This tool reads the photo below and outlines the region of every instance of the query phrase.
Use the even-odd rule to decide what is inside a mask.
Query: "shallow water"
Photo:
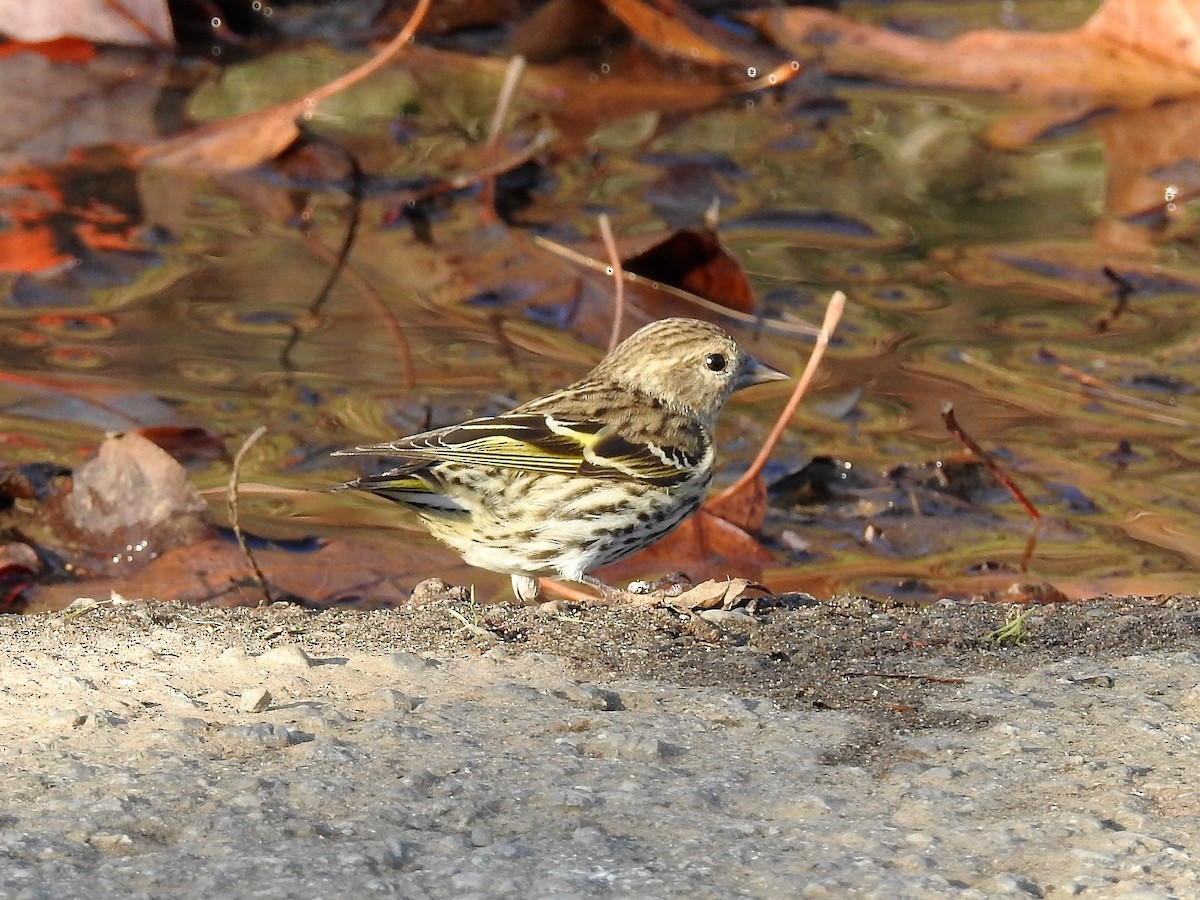
[[[1200,103],[1181,103],[1060,128],[1019,151],[989,149],[984,131],[1017,110],[999,98],[804,77],[775,93],[733,97],[703,113],[641,115],[613,125],[538,171],[517,228],[483,224],[471,189],[429,207],[430,244],[406,224],[382,228],[404,179],[470,170],[472,144],[495,76],[449,67],[417,73],[416,103],[400,118],[352,108],[313,123],[354,150],[368,176],[348,268],[318,304],[354,207],[346,192],[261,173],[228,178],[127,171],[103,157],[86,156],[56,170],[85,196],[102,188],[144,226],[133,250],[80,252],[77,264],[57,272],[3,276],[0,311],[2,425],[12,460],[77,460],[103,431],[162,424],[197,424],[237,444],[261,423],[270,434],[246,462],[248,525],[257,530],[324,534],[388,520],[391,510],[339,495],[278,493],[278,487],[316,492],[352,473],[326,452],[497,410],[572,380],[599,358],[612,315],[608,286],[531,244],[533,233],[568,244],[595,239],[597,213],[608,212],[620,237],[631,242],[698,218],[715,194],[721,199],[720,234],[750,276],[764,319],[817,323],[830,292],[842,288],[851,300],[820,378],[767,472],[772,480],[797,472],[815,456],[833,456],[864,477],[820,502],[776,496],[764,536],[779,564],[764,576],[773,587],[930,597],[983,592],[1016,580],[1050,580],[1070,595],[1188,590],[1199,562],[1200,330],[1194,313],[1200,268],[1189,204],[1136,216],[1137,199],[1196,187],[1196,159],[1162,160],[1137,145],[1138,135],[1200,127]],[[939,418],[947,399],[976,440],[996,455],[1041,511],[1045,522],[1027,575],[1016,574],[1031,524],[1020,507],[989,483],[956,496],[932,484],[961,450]],[[736,398],[721,425],[723,481],[747,463],[788,391],[773,385]],[[777,329],[733,325],[756,353],[776,366],[799,371],[812,340]],[[991,4],[965,4],[923,27],[960,29],[992,15]],[[1067,3],[1020,4],[1041,28],[1080,21]],[[194,462],[194,480],[214,490],[228,477],[227,460]],[[514,128],[514,148],[534,132],[532,88]],[[888,16],[922,24],[928,4],[890,6]],[[928,465],[927,480],[884,479],[884,473]]]

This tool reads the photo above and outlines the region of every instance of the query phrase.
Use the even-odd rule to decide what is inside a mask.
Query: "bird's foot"
[[[653,581],[636,581],[631,583],[627,589],[629,593],[641,596],[656,595],[669,598],[677,596],[694,586],[692,579],[683,572],[674,572]]]
[[[511,575],[512,590],[519,601],[525,604],[532,604],[538,602],[541,596],[541,584],[539,578],[520,575]]]
[[[633,597],[630,591],[618,588],[590,575],[585,575],[580,578],[580,582],[592,588],[600,593],[600,604],[610,606],[630,602]]]

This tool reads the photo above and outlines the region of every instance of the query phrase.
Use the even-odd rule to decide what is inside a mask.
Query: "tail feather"
[[[383,473],[385,474],[365,476],[338,486],[336,490],[351,489],[365,490],[392,501],[410,506],[420,510],[436,510],[446,512],[468,512],[464,506],[419,477]]]

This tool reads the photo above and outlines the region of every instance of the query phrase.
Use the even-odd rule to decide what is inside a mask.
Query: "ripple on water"
[[[110,351],[88,346],[59,346],[51,348],[44,353],[42,358],[48,364],[56,367],[80,370],[87,370],[103,368],[110,364],[112,356]]]

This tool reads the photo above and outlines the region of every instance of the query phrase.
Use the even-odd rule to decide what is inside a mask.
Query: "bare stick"
[[[839,290],[833,293],[828,304],[824,320],[807,364],[788,402],[762,446],[758,455],[744,474],[733,484],[708,502],[718,503],[744,489],[746,485],[758,478],[769,457],[779,442],[789,422],[807,390],[823,357],[831,337],[843,313],[846,300],[845,294]]]
[[[1020,565],[1020,572],[1027,572],[1040,533],[1042,522],[1039,511],[988,452],[983,449],[961,426],[957,421],[952,403],[946,400],[942,405],[941,412],[944,424],[950,433],[984,464],[1025,510],[1033,522],[1033,526],[1022,555]]]
[[[412,13],[400,32],[373,57],[351,71],[312,91],[308,96],[314,104],[362,80],[389,62],[411,41],[429,9],[432,0],[418,0]]]
[[[614,278],[615,288],[614,316],[608,349],[610,354],[619,343],[623,325],[625,303],[624,286],[624,274],[619,253],[617,249],[610,219],[607,214],[601,214],[598,219],[601,236],[609,258],[609,273]]]
[[[525,72],[526,62],[523,56],[518,55],[511,58],[505,72],[504,78],[490,124],[485,149],[484,157],[489,163],[494,160],[507,117],[517,90]],[[495,211],[494,207],[496,174],[493,170],[484,179],[480,196],[481,210],[481,217],[488,221],[495,221]]]
[[[1040,520],[1040,513],[1019,488],[988,452],[983,449],[961,426],[957,421],[952,402],[946,401],[942,403],[941,414],[947,430],[984,464],[1026,511],[1032,520]]]
[[[965,678],[949,676],[941,676],[926,674],[894,673],[870,671],[846,671],[837,674],[842,678],[857,677],[884,678],[917,680],[940,684],[965,684]]]
[[[241,551],[246,558],[262,591],[264,599],[260,602],[260,606],[271,603],[273,599],[266,579],[246,541],[240,525],[240,520],[237,495],[241,464],[247,452],[267,431],[266,426],[260,426],[245,441],[234,458],[227,489],[227,501],[231,524],[236,540]]]

